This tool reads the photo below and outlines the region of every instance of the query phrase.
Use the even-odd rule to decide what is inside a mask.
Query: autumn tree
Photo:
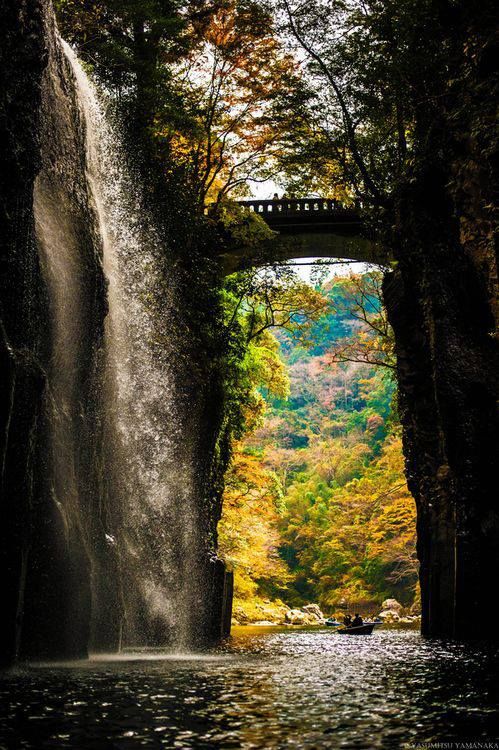
[[[375,280],[346,277],[331,281],[322,288],[322,312],[295,336],[284,328],[274,328],[281,345],[279,361],[291,385],[286,397],[261,384],[258,393],[266,401],[236,449],[226,491],[228,503],[220,529],[229,518],[236,571],[238,564],[238,534],[243,542],[249,538],[244,507],[245,496],[256,512],[253,495],[271,508],[276,479],[280,488],[279,511],[266,527],[253,515],[259,538],[254,554],[264,558],[262,533],[268,534],[268,549],[278,553],[286,568],[269,566],[275,571],[261,587],[252,573],[252,550],[245,546],[241,586],[242,610],[256,619],[266,619],[256,607],[264,593],[294,606],[317,600],[329,611],[345,598],[350,604],[377,606],[385,596],[395,596],[410,605],[416,581],[415,534],[415,506],[404,479],[401,439],[392,408],[394,385],[390,370],[367,361],[331,361],[337,348],[341,350],[346,340],[354,348],[367,329],[380,336],[363,318],[366,311],[375,318],[380,314]],[[230,510],[242,502],[241,516]],[[255,485],[256,464],[260,473],[257,493]],[[368,295],[373,306],[361,301]],[[267,497],[266,483],[272,477]],[[245,471],[249,471],[249,481],[244,480]]]
[[[224,497],[224,508],[222,520],[219,525],[219,550],[224,559],[235,571],[235,589],[236,605],[254,607],[260,596],[271,593],[274,599],[277,592],[284,590],[290,576],[286,566],[279,554],[281,540],[278,525],[283,503],[282,485],[274,472],[264,467],[260,456],[247,452],[241,444],[235,447],[233,459],[226,478]],[[264,619],[263,615],[256,619]]]
[[[217,0],[207,23],[193,21],[193,27],[201,40],[178,70],[184,93],[184,102],[192,118],[191,132],[173,134],[175,152],[179,158],[187,161],[200,206],[209,201],[219,202],[231,192],[244,193],[249,182],[263,181],[269,177],[278,141],[278,133],[282,132],[285,109],[282,105],[287,90],[299,86],[295,61],[278,39],[270,6],[253,0]]]
[[[299,278],[291,266],[275,266],[253,269],[236,274],[228,280],[227,287],[234,299],[229,326],[234,323],[238,315],[242,314],[244,322],[245,335],[248,343],[262,335],[268,329],[279,329],[287,332],[291,336],[306,342],[308,332],[313,322],[319,319],[325,310],[327,302],[322,293]]]
[[[330,349],[326,357],[326,362],[352,362],[363,363],[384,368],[393,373],[396,365],[395,358],[393,332],[389,323],[383,301],[382,292],[382,285],[383,275],[379,270],[361,274],[352,274],[345,282],[348,287],[348,296],[340,300],[333,305],[335,312],[339,312],[339,306],[347,306],[350,317],[355,321],[355,330],[351,336],[338,340]]]
[[[408,50],[418,32],[411,24],[420,13],[411,14],[414,3],[408,0],[401,4],[374,2],[361,3],[338,0],[312,0],[305,4],[289,0],[278,0],[277,5],[284,34],[302,63],[302,71],[310,93],[297,114],[296,129],[288,134],[283,165],[292,175],[296,171],[306,183],[316,183],[319,175],[325,190],[341,186],[369,206],[387,208],[391,191],[408,165],[412,135],[413,111],[407,97],[408,68],[412,63]]]

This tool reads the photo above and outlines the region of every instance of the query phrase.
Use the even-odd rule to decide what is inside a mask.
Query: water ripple
[[[142,748],[242,748],[246,750],[281,748],[398,748],[411,743],[499,740],[498,648],[485,645],[468,645],[424,640],[414,632],[383,630],[370,637],[343,637],[329,631],[238,628],[230,641],[208,654],[167,654],[151,651],[106,657],[101,655],[87,662],[34,666],[5,673],[0,680],[0,748],[75,748],[87,750]]]

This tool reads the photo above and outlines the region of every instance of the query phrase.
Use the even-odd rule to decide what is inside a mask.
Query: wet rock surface
[[[47,60],[46,41],[43,32],[43,16],[47,5],[40,0],[7,0],[2,6],[0,85],[2,93],[0,100],[0,219],[0,482],[2,493],[0,508],[0,571],[4,610],[0,623],[3,648],[1,658],[5,663],[13,659],[18,649],[20,636],[18,611],[24,592],[29,541],[29,521],[30,507],[37,488],[34,466],[36,460],[42,397],[45,381],[47,330],[40,330],[38,320],[46,320],[47,308],[36,245],[32,199],[34,181],[40,166],[40,122],[41,80]]]

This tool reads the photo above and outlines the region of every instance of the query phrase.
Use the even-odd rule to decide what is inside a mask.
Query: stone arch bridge
[[[224,273],[228,274],[247,267],[269,263],[304,258],[321,258],[344,259],[375,264],[384,265],[390,260],[368,235],[359,212],[361,205],[347,206],[336,200],[316,197],[298,199],[285,198],[272,200],[261,200],[255,199],[238,201],[239,205],[256,214],[275,232],[275,236],[252,249],[241,248],[223,256]]]

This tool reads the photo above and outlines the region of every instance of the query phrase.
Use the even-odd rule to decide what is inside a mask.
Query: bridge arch
[[[255,199],[237,202],[246,210],[259,216],[275,234],[272,238],[261,243],[255,248],[237,248],[222,256],[224,274],[228,275],[244,268],[300,258],[325,258],[349,260],[381,265],[386,265],[391,258],[369,237],[359,212],[360,204],[348,207],[336,200],[317,197],[298,199],[261,200]]]

